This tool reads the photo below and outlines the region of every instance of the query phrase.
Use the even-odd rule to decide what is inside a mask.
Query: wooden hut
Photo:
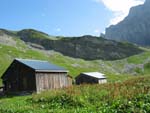
[[[4,91],[11,92],[29,91],[34,92],[40,92],[46,90],[54,89],[57,88],[61,88],[66,87],[71,85],[72,84],[68,81],[68,77],[67,75],[68,71],[63,68],[50,63],[46,61],[37,60],[21,59],[15,59],[8,68],[1,78],[2,78],[4,86]]]
[[[106,83],[107,81],[106,76],[105,78],[104,74],[97,72],[85,72],[87,73],[82,73],[78,76],[75,78],[76,82],[76,84],[84,84],[82,83],[89,84],[97,84]]]
[[[68,85],[72,86],[73,81],[73,77],[69,75],[67,75],[68,83]]]

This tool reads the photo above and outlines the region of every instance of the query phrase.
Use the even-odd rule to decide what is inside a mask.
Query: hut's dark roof
[[[57,66],[48,62],[48,61],[37,60],[25,59],[14,59],[17,61],[24,64],[25,65],[35,70],[35,71],[44,72],[42,71],[47,72],[66,72],[68,71],[63,68],[59,66]]]

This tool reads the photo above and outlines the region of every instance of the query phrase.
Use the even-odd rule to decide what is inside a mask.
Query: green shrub
[[[134,71],[139,74],[143,75],[144,73],[142,69],[138,67],[137,68],[136,67]]]
[[[150,72],[150,61],[148,64],[147,62],[144,66],[144,72],[145,74],[149,74]]]
[[[34,95],[33,98],[30,99],[31,102],[41,104],[47,104],[49,107],[54,108],[62,108],[73,107],[77,108],[75,107],[84,107],[84,103],[85,105],[84,101],[81,100],[83,99],[78,98],[75,96],[68,94],[64,92],[54,91],[50,92],[43,92],[43,93],[38,95]],[[51,93],[56,92],[53,94]]]

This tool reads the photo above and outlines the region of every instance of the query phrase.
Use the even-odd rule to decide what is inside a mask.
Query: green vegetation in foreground
[[[100,85],[87,85],[75,86],[68,88],[59,90],[55,90],[44,92],[40,94],[34,94],[30,96],[24,96],[14,97],[9,96],[5,98],[1,98],[0,101],[0,112],[3,113],[91,113],[124,113],[149,113],[150,111],[150,81],[150,77],[148,76],[144,76],[146,77],[137,77],[127,80],[123,82],[113,83],[104,84]]]

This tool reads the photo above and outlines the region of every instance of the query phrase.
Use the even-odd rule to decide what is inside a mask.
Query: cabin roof
[[[83,73],[82,74],[93,77],[100,79],[106,79],[106,77],[104,76],[105,75],[99,72],[85,72]]]
[[[17,59],[19,58],[15,59],[17,61],[33,69],[38,72],[69,72],[67,70],[59,66],[53,65],[55,64],[50,63],[47,61],[38,60],[26,59]]]

